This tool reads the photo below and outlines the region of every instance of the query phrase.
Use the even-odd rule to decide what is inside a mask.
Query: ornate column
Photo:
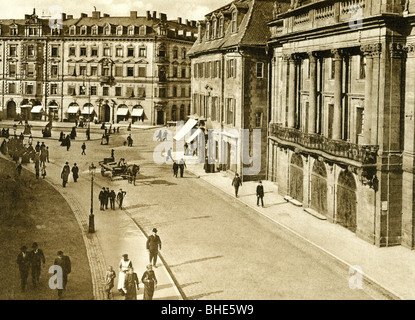
[[[308,133],[316,133],[316,120],[317,98],[317,62],[316,53],[310,52],[309,55],[309,60],[310,76],[309,99],[308,122]]]
[[[341,55],[342,53],[340,49],[335,49],[331,51],[334,56],[335,71],[334,88],[334,101],[333,124],[333,128],[332,139],[338,140],[341,139],[341,130],[342,108],[342,67],[343,59]]]
[[[289,61],[290,55],[284,54],[282,56],[281,72],[282,76],[282,83],[280,89],[279,96],[280,94],[280,107],[279,105],[280,110],[281,122],[283,126],[287,126],[287,95],[289,83],[289,74],[288,76]]]
[[[366,66],[365,93],[364,116],[363,141],[365,145],[371,145],[372,127],[372,116],[373,112],[372,103],[373,105],[372,96],[373,70],[373,59],[372,55],[373,53],[374,45],[370,44],[361,47],[361,51],[362,51],[366,59]]]
[[[288,101],[288,116],[287,114],[288,126],[290,128],[294,128],[295,124],[295,114],[296,92],[296,80],[297,82],[296,75],[297,60],[295,55],[292,55],[289,60],[289,77],[288,88],[289,92]]]

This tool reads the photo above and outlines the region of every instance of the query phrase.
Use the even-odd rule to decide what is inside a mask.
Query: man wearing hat
[[[105,197],[106,197],[105,187],[103,187],[99,194],[100,208],[100,210],[104,210]]]
[[[21,289],[22,293],[25,290],[26,286],[30,268],[30,259],[29,255],[27,251],[27,247],[23,245],[20,249],[21,251],[18,255],[17,259],[17,263],[19,267],[20,276],[21,280]]]
[[[77,182],[77,180],[79,177],[79,168],[78,168],[76,163],[75,162],[71,170],[73,175],[74,182]]]
[[[66,290],[67,281],[68,279],[68,275],[71,271],[71,262],[69,257],[64,255],[62,251],[58,251],[57,254],[57,258],[55,258],[54,265],[59,265],[62,269],[62,283],[63,287],[62,289],[58,288],[58,296],[60,300],[62,297],[63,290]]]
[[[41,265],[45,266],[45,258],[44,254],[42,250],[38,248],[38,245],[35,241],[32,245],[32,249],[34,249],[30,252],[30,256],[32,275],[32,279],[33,287],[36,288],[39,283],[39,281],[41,270]]]
[[[126,191],[123,191],[121,188],[117,195],[117,201],[119,205],[119,208],[122,209],[122,206],[123,200],[126,194]]]
[[[69,164],[70,163],[66,162],[64,167],[63,168],[61,175],[61,177],[63,181],[63,187],[66,187],[67,181],[68,183],[68,178],[71,170],[70,169]]]
[[[154,227],[152,231],[154,233],[153,234],[149,236],[146,245],[146,247],[149,252],[149,258],[150,264],[153,263],[153,266],[156,267],[158,252],[158,250],[161,250],[161,240],[159,236],[157,234],[158,230]]]
[[[128,269],[133,267],[132,264],[131,260],[129,260],[128,255],[129,254],[123,254],[122,257],[123,257],[120,262],[119,267],[119,278],[117,290],[124,296],[126,294],[125,281],[125,277],[128,270]]]

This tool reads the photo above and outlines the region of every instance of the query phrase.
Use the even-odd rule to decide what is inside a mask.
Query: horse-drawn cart
[[[139,165],[133,164],[127,164],[123,158],[122,158],[117,162],[114,161],[114,158],[104,158],[104,160],[99,162],[99,164],[101,167],[101,175],[110,177],[112,182],[114,177],[120,177],[124,179],[128,179],[128,183],[134,182],[134,186],[135,184],[136,176],[140,169]]]

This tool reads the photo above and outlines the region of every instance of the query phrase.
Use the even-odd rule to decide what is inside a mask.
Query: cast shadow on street
[[[198,300],[205,297],[210,295],[219,293],[223,293],[222,289],[221,291],[217,291],[206,293],[201,294],[189,297],[188,296],[188,300]]]
[[[182,285],[179,286],[182,288],[183,288],[193,285],[201,283],[201,281],[196,281],[198,282],[194,282],[186,283]]]
[[[209,257],[198,259],[186,261],[179,264],[174,265],[170,265],[170,268],[172,268],[180,266],[187,264],[195,263],[210,260],[212,259],[223,258],[223,256],[215,256],[213,257]]]
[[[169,284],[158,285],[156,289],[156,290],[160,290],[173,287],[174,286],[173,283],[167,283]]]

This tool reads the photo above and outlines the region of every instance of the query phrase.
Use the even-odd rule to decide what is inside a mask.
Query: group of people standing
[[[152,300],[157,283],[157,279],[153,267],[156,267],[158,251],[161,247],[161,242],[160,238],[157,234],[158,230],[153,227],[152,234],[148,238],[146,245],[149,255],[150,264],[147,265],[146,270],[141,277],[141,281],[144,285],[144,291],[143,300]],[[126,300],[137,300],[137,292],[139,288],[140,281],[137,275],[134,271],[133,265],[127,254],[123,254],[119,266],[119,276],[117,289]],[[109,266],[106,274],[105,285],[105,290],[107,294],[107,298],[111,299],[111,291],[114,286],[114,283],[116,276],[112,266]]]
[[[68,162],[66,162],[62,170],[61,175],[62,183],[63,187],[66,187],[66,185],[68,182],[70,173],[72,172],[74,182],[78,182],[77,181],[79,177],[79,168],[75,162],[73,166],[71,169]]]
[[[173,161],[173,176],[177,178],[178,172],[180,169],[180,177],[183,178],[184,172],[184,168],[187,167],[185,162],[182,157],[177,164],[177,162],[175,161]]]
[[[114,190],[110,191],[108,187],[107,188],[103,187],[98,196],[100,203],[100,210],[103,210],[108,209],[108,203],[110,204],[110,208],[115,211],[115,202],[117,201],[119,208],[122,209],[123,200],[124,200],[126,193],[127,192],[120,189],[118,193],[116,194]]]

